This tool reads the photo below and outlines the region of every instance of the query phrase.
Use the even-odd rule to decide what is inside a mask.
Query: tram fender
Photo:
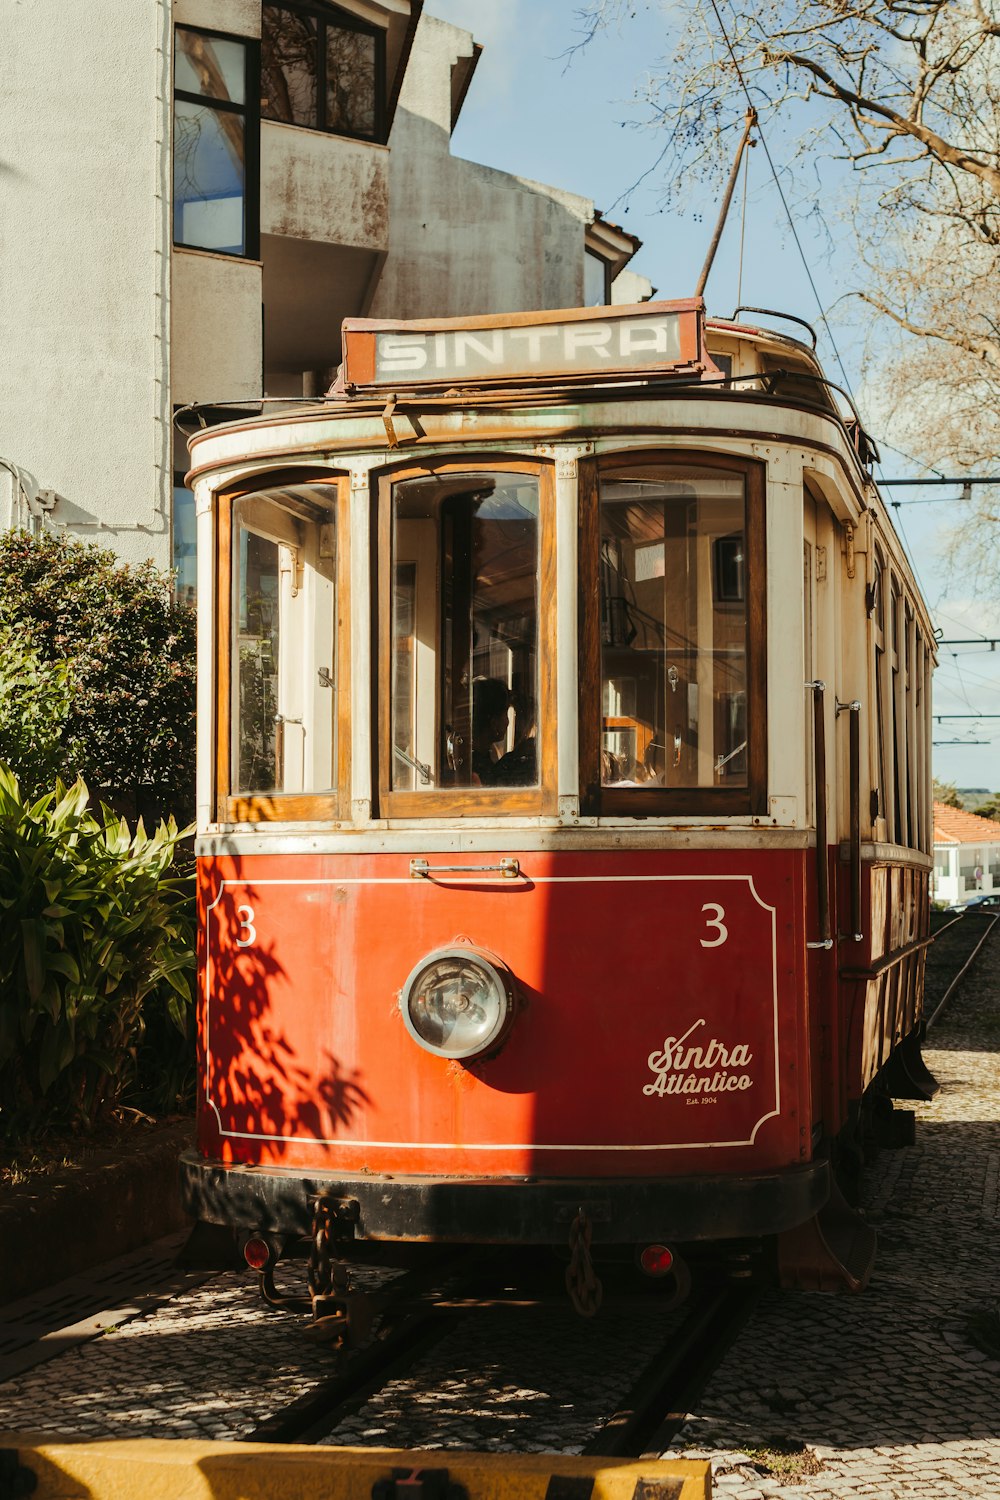
[[[383,1494],[401,1469],[411,1478],[403,1487],[410,1496],[420,1489],[419,1471],[447,1464],[448,1488],[472,1500],[575,1500],[712,1500],[711,1462],[699,1460],[642,1460],[536,1454],[522,1455],[315,1447],[192,1440],[134,1439],[97,1441],[52,1440],[44,1435],[0,1435],[0,1447],[18,1470],[35,1476],[36,1487],[19,1491],[35,1500],[177,1500],[371,1500],[376,1484]]]

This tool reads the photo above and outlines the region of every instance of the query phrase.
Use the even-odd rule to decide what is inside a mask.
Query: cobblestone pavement
[[[998,1216],[1000,1212],[1000,989],[996,945],[986,950],[929,1040],[924,1057],[942,1087],[931,1105],[917,1106],[917,1145],[906,1150],[882,1152],[865,1174],[864,1195],[868,1218],[879,1230],[879,1251],[870,1287],[859,1297],[774,1292],[765,1296],[674,1445],[688,1457],[712,1457],[716,1495],[731,1500],[757,1500],[777,1494],[784,1500],[951,1500],[955,1497],[1000,1497],[1000,1321],[998,1317]]]

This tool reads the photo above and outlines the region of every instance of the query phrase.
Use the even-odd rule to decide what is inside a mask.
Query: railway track
[[[529,1319],[543,1309],[565,1311],[567,1300],[558,1275],[536,1263],[513,1278],[494,1270],[481,1266],[470,1272],[459,1269],[447,1286],[411,1298],[405,1277],[399,1280],[396,1296],[389,1300],[381,1333],[369,1347],[342,1355],[336,1372],[293,1403],[265,1419],[242,1437],[245,1442],[320,1443],[394,1381],[419,1380],[419,1364],[477,1313],[501,1309],[513,1317]],[[576,1444],[574,1451],[596,1456],[651,1457],[664,1451],[752,1310],[758,1290],[744,1282],[733,1284],[718,1278],[705,1281],[677,1313],[662,1344],[643,1363],[629,1390],[594,1424],[589,1440]],[[622,1291],[613,1279],[593,1334],[599,1346],[602,1325],[612,1326],[617,1310],[656,1307],[656,1291]]]
[[[998,917],[996,913],[958,913],[938,928],[927,956],[924,1009],[928,1030],[935,1025],[960,987],[963,980],[992,936]]]

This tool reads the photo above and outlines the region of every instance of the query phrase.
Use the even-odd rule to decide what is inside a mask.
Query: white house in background
[[[5,232],[0,245],[0,526],[46,524],[107,543],[129,560],[177,567],[182,596],[194,586],[193,502],[183,483],[188,454],[171,421],[178,406],[246,398],[319,396],[336,373],[342,318],[440,316],[641,301],[652,293],[648,281],[625,269],[640,241],[602,218],[589,199],[451,156],[450,141],[481,51],[471,34],[423,13],[423,0],[231,0],[33,0],[3,8],[4,83],[0,108],[0,154]]]
[[[933,845],[934,861],[932,893],[935,900],[953,904],[964,902],[978,895],[1000,890],[1000,823],[935,801],[933,809],[934,819]]]

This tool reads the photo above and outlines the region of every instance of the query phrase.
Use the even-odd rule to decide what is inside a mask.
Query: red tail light
[[[244,1257],[249,1267],[258,1271],[264,1269],[271,1257],[270,1247],[264,1239],[254,1236],[246,1241],[243,1248]]]
[[[645,1247],[640,1253],[639,1260],[642,1271],[652,1277],[658,1277],[667,1274],[674,1265],[674,1257],[670,1249],[661,1244],[653,1244]]]

